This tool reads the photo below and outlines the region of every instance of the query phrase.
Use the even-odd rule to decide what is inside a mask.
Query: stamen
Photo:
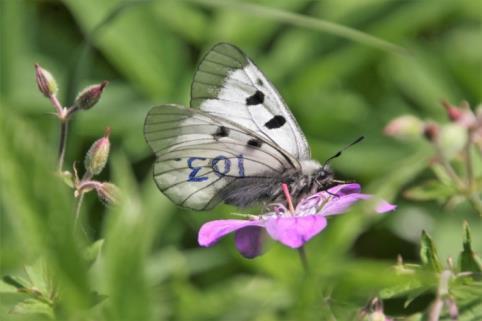
[[[270,203],[267,208],[270,209],[271,209],[278,215],[282,215],[286,212],[288,212],[288,208],[287,210],[283,203]]]
[[[258,215],[247,214],[237,213],[230,213],[231,215],[236,216],[242,217],[245,218],[252,220],[256,220],[260,218],[260,216]]]
[[[289,211],[294,215],[295,211],[289,191],[287,184],[283,183],[282,184],[282,190],[284,194],[288,204]]]

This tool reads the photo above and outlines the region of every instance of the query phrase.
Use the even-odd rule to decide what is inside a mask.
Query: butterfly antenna
[[[361,136],[356,139],[356,140],[349,144],[344,147],[340,150],[334,155],[330,157],[324,162],[323,167],[325,167],[329,162],[330,161],[335,158],[339,157],[342,153],[344,151],[354,145],[360,142],[364,139],[364,136]]]

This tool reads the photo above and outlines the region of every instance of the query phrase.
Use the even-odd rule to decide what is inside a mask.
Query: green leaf
[[[418,201],[439,200],[445,200],[456,193],[457,193],[456,189],[452,187],[438,181],[434,180],[430,180],[425,182],[406,191],[403,195],[409,199]]]
[[[101,239],[95,242],[87,247],[84,251],[84,257],[87,261],[89,265],[94,263],[95,259],[96,260],[100,253],[103,247],[104,241],[105,240]]]
[[[463,227],[464,231],[463,240],[463,250],[459,257],[459,266],[461,272],[467,272],[482,273],[482,263],[479,257],[473,252],[471,242],[471,234],[469,225],[466,220]]]
[[[13,307],[10,313],[19,314],[41,314],[53,319],[54,315],[52,307],[46,303],[33,299],[26,299]]]
[[[18,290],[22,290],[28,287],[29,286],[28,281],[22,278],[14,276],[8,275],[7,275],[2,278],[2,280],[3,282],[9,285],[14,287]]]
[[[433,270],[437,272],[442,272],[442,266],[433,241],[429,235],[426,231],[422,231],[421,242],[420,255],[423,265],[428,267]]]
[[[45,260],[39,258],[33,265],[25,266],[25,270],[31,282],[33,288],[37,289],[38,291],[44,293],[42,294],[47,294],[49,291],[48,283],[49,285],[48,274]]]

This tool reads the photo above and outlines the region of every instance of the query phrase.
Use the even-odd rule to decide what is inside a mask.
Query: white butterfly
[[[191,89],[191,108],[174,105],[163,105],[152,108],[146,118],[144,130],[146,140],[158,157],[154,166],[154,178],[159,189],[177,205],[197,210],[207,210],[222,202],[242,207],[250,206],[260,202],[272,202],[281,199],[281,183],[288,184],[291,194],[295,198],[334,186],[333,173],[329,167],[311,159],[310,149],[299,126],[278,92],[251,60],[238,48],[230,44],[221,43],[214,46],[203,58],[195,74]]]

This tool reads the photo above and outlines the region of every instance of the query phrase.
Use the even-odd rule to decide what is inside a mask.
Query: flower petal
[[[262,254],[263,248],[263,228],[259,226],[248,226],[235,231],[235,240],[236,246],[238,250],[244,257],[249,258],[253,258],[258,256]]]
[[[360,184],[356,183],[351,183],[347,184],[343,184],[337,185],[329,189],[328,190],[328,194],[334,194],[338,196],[342,196],[351,194],[356,193],[360,193],[361,189],[361,188]]]
[[[383,200],[380,200],[376,206],[375,209],[376,212],[382,214],[380,213],[384,213],[392,211],[396,209],[397,207],[396,205],[389,203]]]
[[[370,199],[374,196],[370,195],[361,193],[354,193],[339,197],[334,197],[329,201],[325,205],[321,210],[319,214],[324,216],[335,215],[340,214],[346,211],[352,205],[360,200],[365,200]],[[383,213],[395,210],[396,209],[396,205],[391,204],[383,200],[379,200],[375,207],[375,211],[378,213]]]
[[[229,219],[227,220],[217,220],[206,223],[203,225],[201,227],[198,234],[198,242],[200,246],[208,247],[213,245],[221,238],[226,235],[230,233],[248,226],[261,226],[264,224],[260,221],[252,220],[239,220]]]
[[[343,196],[337,197],[335,196],[324,205],[319,214],[326,216],[340,214],[344,212],[351,206],[358,201],[368,199],[372,196],[368,195],[359,193],[354,193]]]
[[[307,215],[309,216],[295,217],[297,216],[287,217],[279,217],[268,219],[265,224],[268,234],[274,239],[291,248],[298,248],[304,245],[309,240],[323,230],[327,226],[327,221],[325,217],[320,215]]]

